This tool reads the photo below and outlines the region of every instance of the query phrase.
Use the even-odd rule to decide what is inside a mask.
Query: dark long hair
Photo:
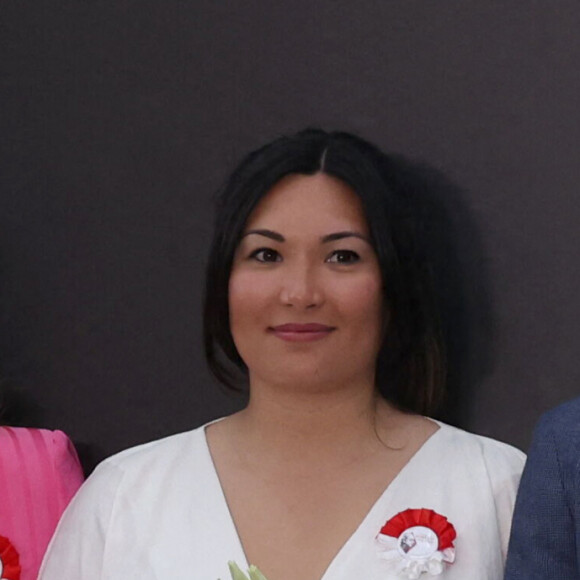
[[[445,354],[429,265],[420,244],[420,231],[426,218],[406,185],[404,175],[395,158],[384,154],[377,147],[358,137],[344,132],[327,132],[317,129],[307,129],[293,136],[281,137],[246,156],[229,177],[218,198],[214,235],[207,267],[204,312],[204,346],[209,367],[217,379],[230,388],[241,390],[241,379],[247,376],[247,367],[237,351],[230,331],[228,297],[229,280],[234,254],[251,211],[279,180],[290,174],[310,175],[320,172],[333,176],[347,183],[361,199],[373,245],[381,269],[385,318],[384,338],[377,358],[376,389],[385,399],[403,410],[427,414],[435,411],[443,396],[445,379]]]

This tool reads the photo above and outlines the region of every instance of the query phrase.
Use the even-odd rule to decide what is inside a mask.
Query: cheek
[[[256,280],[256,276],[251,273],[241,271],[232,273],[229,285],[229,319],[230,329],[237,351],[247,366],[254,366],[259,358],[263,348],[263,334],[268,324],[265,307],[271,295],[265,280],[261,282]]]
[[[229,299],[230,321],[232,328],[240,321],[251,319],[255,319],[257,314],[262,310],[268,295],[268,290],[267,285],[256,281],[256,277],[245,272],[233,272],[230,278],[229,287]]]
[[[346,314],[350,315],[353,319],[358,320],[363,324],[376,323],[380,325],[382,317],[382,285],[373,278],[360,280],[355,284],[341,286],[341,292],[340,301]]]

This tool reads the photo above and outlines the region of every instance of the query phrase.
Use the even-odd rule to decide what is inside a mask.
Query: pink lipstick
[[[269,331],[282,340],[293,342],[305,342],[319,340],[329,335],[336,328],[331,326],[315,323],[308,323],[304,324],[294,323],[288,323],[268,328]]]

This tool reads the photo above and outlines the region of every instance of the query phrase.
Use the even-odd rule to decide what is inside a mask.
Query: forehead
[[[313,226],[322,228],[355,229],[364,233],[368,232],[367,222],[360,198],[349,185],[337,178],[321,173],[312,175],[292,174],[277,182],[258,204],[247,221],[245,230],[257,227],[280,228],[295,228],[303,230]]]

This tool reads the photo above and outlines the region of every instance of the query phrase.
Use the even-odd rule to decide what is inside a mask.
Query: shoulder
[[[45,453],[55,453],[70,452],[72,449],[72,445],[67,435],[61,431],[55,430],[22,427],[0,426],[0,437],[3,447],[10,445],[13,449],[22,451],[28,453],[32,452]]]
[[[578,450],[580,443],[580,397],[552,409],[541,416],[535,428],[530,449],[527,471],[533,474],[537,473],[544,474],[551,470],[561,479],[565,481],[572,481],[580,471],[580,454]]]
[[[577,445],[580,435],[580,397],[568,402],[564,403],[545,413],[541,416],[536,426],[535,432],[535,436],[549,436],[566,441],[573,441],[573,445]]]
[[[489,437],[476,434],[438,421],[442,433],[449,444],[465,451],[470,451],[489,458],[493,461],[496,460],[502,463],[514,464],[519,465],[525,463],[525,454],[517,448],[511,445]]]
[[[77,487],[82,478],[82,472],[76,451],[72,443],[66,434],[58,430],[53,431],[45,429],[0,426],[0,442],[2,447],[3,459],[7,467],[11,465],[16,469],[20,469],[23,464],[42,473],[46,477],[46,475],[73,478]]]
[[[139,476],[145,471],[152,473],[161,473],[173,468],[177,468],[197,459],[207,451],[204,431],[205,425],[198,428],[132,447],[111,456],[98,465],[90,479],[101,478],[109,473],[115,480],[121,476],[126,477]]]
[[[213,478],[213,463],[205,435],[206,424],[195,429],[129,448],[106,459],[98,465],[83,487],[81,496],[94,487],[98,492],[105,489],[136,498],[146,498],[155,493],[164,493],[175,487],[180,489],[187,485],[196,490]]]
[[[68,511],[69,519],[83,520],[88,513],[99,521],[108,521],[119,507],[119,500],[123,506],[127,502],[143,505],[153,498],[163,497],[175,488],[182,489],[189,487],[196,489],[203,484],[204,477],[196,477],[196,474],[210,472],[211,459],[205,441],[204,426],[196,429],[133,447],[118,453],[101,462],[83,485],[73,500]]]
[[[485,436],[474,434],[464,430],[439,422],[441,433],[441,439],[451,454],[461,458],[462,462],[467,466],[477,463],[483,464],[491,480],[504,480],[509,479],[518,481],[525,464],[526,458],[525,453],[511,445]]]

